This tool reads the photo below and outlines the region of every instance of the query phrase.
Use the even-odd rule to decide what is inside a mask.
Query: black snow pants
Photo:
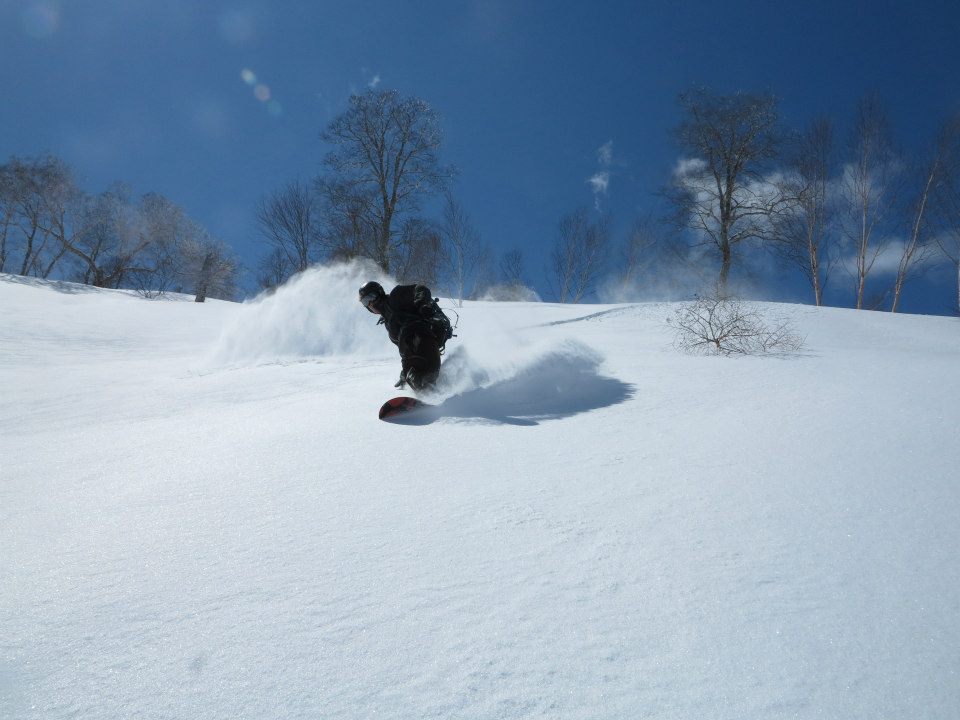
[[[437,380],[441,364],[441,357],[438,343],[426,323],[414,322],[404,327],[399,335],[398,347],[401,358],[403,376],[408,384],[415,390],[421,390],[433,385]]]

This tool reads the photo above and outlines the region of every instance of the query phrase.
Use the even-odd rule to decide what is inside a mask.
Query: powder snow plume
[[[389,289],[395,283],[369,263],[353,262],[310,268],[268,295],[263,295],[243,305],[232,322],[224,329],[207,359],[211,367],[234,367],[326,357],[356,357],[367,360],[392,360],[399,367],[398,352],[374,317],[357,302],[357,288],[373,278]],[[436,395],[449,396],[496,386],[515,379],[513,389],[530,384],[539,371],[563,369],[563,376],[595,375],[603,357],[590,348],[568,337],[530,338],[525,314],[519,312],[514,319],[497,311],[502,303],[476,302],[457,310],[458,336],[449,342]]]
[[[210,363],[220,365],[247,365],[319,356],[348,356],[381,357],[393,351],[382,329],[376,326],[376,317],[367,312],[358,301],[358,290],[367,280],[375,279],[386,287],[391,287],[391,281],[368,264],[353,262],[311,268],[293,278],[270,295],[263,295],[243,305],[234,322],[223,331],[211,354]]]
[[[467,304],[459,313],[458,336],[449,342],[437,391],[439,395],[449,396],[500,385],[508,381],[540,387],[534,380],[537,372],[560,367],[577,375],[586,370],[595,375],[603,360],[601,354],[571,336],[531,337],[528,317],[523,311],[531,304],[517,303],[518,313],[503,313],[498,311],[505,305],[498,303],[476,302]]]
[[[539,344],[495,361],[477,359],[464,348],[457,348],[445,362],[437,390],[439,396],[459,399],[447,403],[448,409],[455,408],[459,411],[476,410],[492,404],[502,408],[511,408],[520,414],[529,409],[529,415],[549,416],[550,412],[542,407],[546,401],[552,409],[558,400],[562,402],[580,399],[583,394],[592,392],[601,376],[602,355],[577,340],[568,339]]]

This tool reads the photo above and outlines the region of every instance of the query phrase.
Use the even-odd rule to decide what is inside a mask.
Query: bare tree
[[[488,280],[482,284],[482,290],[478,295],[479,299],[486,301],[509,302],[540,302],[540,296],[535,290],[527,285],[524,278],[524,262],[522,250],[513,249],[503,254],[499,263],[499,281],[493,269],[492,261],[489,261]]]
[[[824,117],[813,121],[806,130],[793,139],[785,163],[786,172],[780,184],[784,204],[774,219],[774,248],[787,262],[799,268],[812,288],[816,306],[823,305],[823,292],[837,258],[830,245],[828,232],[833,219],[833,205],[829,193],[833,167],[833,132],[831,120]]]
[[[937,243],[944,255],[954,265],[954,275],[956,279],[956,288],[953,311],[960,316],[960,227],[956,226],[937,237]]]
[[[500,276],[503,283],[509,285],[524,285],[524,260],[522,250],[515,248],[503,254],[500,263]]]
[[[615,263],[611,276],[605,285],[605,295],[613,301],[624,302],[635,299],[640,292],[641,283],[650,277],[654,262],[658,259],[657,252],[660,247],[668,247],[656,227],[652,215],[636,217],[623,238],[616,246]]]
[[[398,279],[405,282],[411,282],[435,287],[442,262],[442,242],[440,233],[434,224],[422,218],[412,217],[405,220],[397,242],[393,250],[391,264]]]
[[[129,189],[119,183],[96,195],[87,195],[76,184],[68,166],[56,157],[35,160],[13,159],[0,169],[0,255],[3,263],[9,261],[14,239],[20,240],[20,273],[48,277],[63,257],[64,262],[57,274],[103,288],[133,287],[147,297],[189,284],[198,289],[199,297],[215,291],[221,298],[234,294],[238,264],[224,244],[211,239],[201,226],[186,216],[182,209],[156,192],[144,195],[138,204],[131,201]]]
[[[640,277],[650,265],[653,259],[654,250],[657,245],[657,238],[652,217],[648,216],[636,218],[629,230],[625,240],[620,247],[618,253],[618,274],[620,283],[625,286],[633,286],[638,282]]]
[[[183,249],[184,257],[184,278],[188,287],[192,287],[196,302],[204,302],[208,296],[223,299],[232,299],[236,292],[236,282],[239,269],[239,265],[231,250],[221,241],[211,237],[201,228],[197,227],[195,234],[185,241]]]
[[[440,166],[439,153],[442,137],[438,116],[428,104],[414,97],[403,98],[396,91],[371,89],[360,95],[351,96],[347,110],[332,121],[321,138],[335,147],[323,161],[343,191],[340,199],[360,202],[376,232],[370,257],[388,274],[400,241],[398,229],[403,227],[403,219],[416,213],[421,198],[432,192],[443,190],[453,170]]]
[[[955,312],[960,315],[960,114],[956,114],[945,123],[940,135],[940,140],[943,157],[942,170],[932,192],[937,228],[935,236],[937,245],[948,260],[954,265],[956,281]]]
[[[262,290],[273,291],[289,279],[291,272],[286,254],[278,248],[274,248],[269,254],[259,260],[257,281]]]
[[[849,144],[849,155],[843,178],[844,214],[844,232],[854,251],[856,309],[863,309],[867,279],[877,259],[889,244],[889,237],[882,233],[882,226],[887,217],[888,210],[895,202],[897,176],[899,169],[886,113],[877,95],[867,95],[858,105],[855,125]]]
[[[46,197],[50,225],[46,229],[79,264],[80,270],[78,278],[81,282],[99,287],[116,288],[122,286],[131,275],[149,270],[142,262],[142,254],[152,241],[145,232],[137,211],[130,203],[127,189],[120,184],[96,196],[69,196],[69,188]]]
[[[465,211],[449,191],[445,196],[440,232],[444,247],[443,256],[446,262],[446,274],[452,295],[461,306],[466,293],[467,285],[474,276],[478,268],[482,251],[479,232],[475,228]]]
[[[17,209],[16,200],[16,185],[12,170],[8,165],[1,165],[0,170],[0,272],[4,272],[10,247],[7,242],[16,226]]]
[[[19,275],[38,274],[40,249],[44,244],[43,240],[48,234],[43,230],[45,206],[44,197],[53,192],[59,183],[67,181],[67,170],[62,164],[51,158],[43,160],[22,162],[15,159],[12,164],[15,185],[14,194],[20,220],[19,228],[22,239],[22,259]]]
[[[318,230],[316,226],[315,199],[311,186],[298,180],[289,183],[281,189],[261,201],[256,211],[257,224],[261,234],[270,245],[284,254],[287,260],[287,266],[294,272],[301,272],[306,269],[314,258],[315,248],[318,244]]]
[[[149,193],[142,197],[138,208],[140,231],[145,242],[138,258],[137,267],[127,273],[131,285],[143,296],[152,297],[174,290],[181,290],[184,284],[186,248],[201,231],[196,223],[189,219],[181,208],[165,197],[157,193]]]
[[[497,276],[493,253],[489,245],[484,244],[480,248],[478,255],[476,277],[471,295],[471,299],[482,299],[490,288],[496,285],[497,281]]]
[[[560,302],[579,302],[591,290],[602,268],[609,242],[609,216],[601,215],[595,222],[591,222],[587,208],[579,208],[561,218],[556,242],[551,257],[552,278],[556,283],[556,289]]]
[[[749,240],[764,240],[770,237],[770,217],[783,201],[776,189],[764,176],[770,162],[777,154],[780,140],[776,98],[767,94],[714,95],[701,88],[681,95],[679,101],[686,116],[676,130],[676,137],[681,148],[690,157],[681,164],[667,193],[676,211],[675,220],[679,227],[692,231],[701,238],[701,243],[716,249],[720,256],[719,293],[725,294],[736,247]]]
[[[315,182],[320,209],[321,227],[318,240],[329,258],[337,260],[347,260],[355,258],[371,258],[375,256],[379,225],[374,212],[374,197],[369,193],[360,192],[347,182],[330,178],[320,178]]]
[[[21,228],[25,241],[21,274],[32,273],[46,278],[60,258],[69,253],[79,265],[77,280],[102,287],[117,287],[129,267],[128,262],[134,253],[128,246],[133,234],[124,190],[120,187],[93,197],[85,195],[75,184],[68,168],[56,158],[48,158],[44,162],[24,167],[21,184]],[[53,245],[52,256],[41,266],[41,254],[49,245]]]
[[[930,230],[934,227],[930,220],[931,212],[935,212],[933,205],[933,196],[937,187],[943,184],[957,170],[958,156],[958,143],[960,143],[960,120],[952,118],[941,126],[933,151],[919,177],[921,181],[920,187],[913,200],[909,233],[905,242],[898,267],[894,285],[891,312],[896,312],[904,284],[911,276],[912,272],[921,266],[937,245],[932,241]]]
[[[1,267],[19,250],[18,274],[46,277],[53,269],[63,254],[61,247],[54,241],[48,229],[49,222],[46,200],[66,187],[76,191],[69,170],[61,161],[52,157],[25,160],[13,157],[8,164],[0,167],[0,210],[2,214],[0,236],[2,260]]]

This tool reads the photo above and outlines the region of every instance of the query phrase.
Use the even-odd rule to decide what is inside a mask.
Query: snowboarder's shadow
[[[523,426],[534,426],[545,420],[559,419],[620,403],[632,397],[634,389],[632,385],[599,373],[599,360],[589,355],[556,353],[543,358],[516,375],[496,383],[450,396],[438,405],[431,405],[403,416],[394,421],[408,425],[425,425],[443,419]]]

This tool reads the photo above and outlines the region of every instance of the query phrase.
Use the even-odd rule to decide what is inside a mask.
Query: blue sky
[[[960,53],[956,42],[960,2],[789,3],[717,2],[378,2],[188,2],[0,0],[0,84],[5,96],[0,121],[0,157],[52,153],[65,159],[80,175],[84,189],[95,192],[120,179],[138,192],[161,191],[233,246],[250,266],[262,253],[252,219],[258,198],[294,178],[317,174],[325,150],[318,133],[345,106],[350,93],[373,85],[423,97],[442,115],[445,134],[444,159],[460,168],[455,190],[484,238],[499,253],[518,246],[525,254],[529,282],[545,292],[543,268],[561,213],[599,201],[623,230],[635,215],[657,211],[657,193],[680,156],[669,135],[678,118],[676,94],[698,82],[721,92],[768,89],[780,97],[784,122],[799,127],[819,113],[833,116],[842,137],[861,94],[876,90],[885,102],[901,145],[909,152],[919,151],[948,112],[960,108]],[[906,291],[904,310],[945,313],[952,297],[950,277],[935,273]],[[600,170],[599,149],[612,148],[609,185],[597,198],[589,179]],[[807,299],[794,281],[771,280],[770,297]],[[253,72],[261,99],[241,73]],[[853,284],[838,272],[836,283]]]

